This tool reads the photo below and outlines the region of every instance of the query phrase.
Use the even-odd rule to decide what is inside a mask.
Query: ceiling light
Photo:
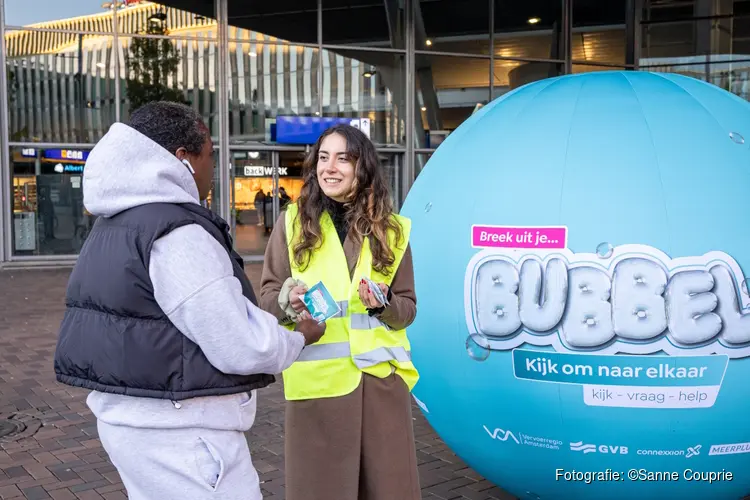
[[[427,39],[425,43],[427,46],[431,46],[432,45],[432,41],[428,39]]]
[[[369,78],[373,76],[374,74],[375,73],[371,71],[367,71],[363,73],[363,75],[365,78]]]
[[[256,52],[251,51],[247,53],[251,57],[255,57],[257,56]]]
[[[423,112],[427,110],[427,108],[423,106],[422,108],[421,106],[421,111],[423,111]]]
[[[97,67],[102,69],[106,67],[106,65],[104,63],[100,62],[96,64]]]
[[[531,24],[536,24],[540,22],[540,18],[536,17],[531,17],[533,18],[528,19],[528,23]]]

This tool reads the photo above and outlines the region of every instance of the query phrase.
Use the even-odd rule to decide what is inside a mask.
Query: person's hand
[[[326,328],[326,323],[319,323],[311,318],[308,313],[306,319],[299,320],[296,325],[295,330],[303,335],[305,339],[305,345],[307,346],[316,342],[324,335]]]
[[[368,285],[366,281],[361,280],[358,288],[360,299],[367,309],[376,309],[384,306],[371,292]],[[383,293],[387,298],[389,287],[382,283],[378,283],[378,286]]]
[[[293,288],[290,292],[289,297],[289,301],[292,308],[297,314],[307,311],[306,307],[302,299],[303,295],[308,291],[307,287],[303,285],[298,285]]]

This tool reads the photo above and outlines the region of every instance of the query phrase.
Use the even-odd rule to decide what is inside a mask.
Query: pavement
[[[127,495],[116,471],[98,440],[95,420],[85,403],[87,391],[59,384],[54,380],[53,359],[58,327],[64,311],[64,296],[69,270],[0,271],[0,436],[3,428],[12,425],[22,431],[0,438],[0,499],[23,498],[31,500],[50,499],[61,500],[126,499]],[[509,500],[514,499],[480,476],[457,458],[437,436],[423,417],[419,409],[414,405],[414,426],[423,499]],[[247,436],[253,459],[259,474],[265,499],[284,500],[284,431],[283,426],[284,398],[280,382],[260,391],[256,423]],[[248,265],[247,272],[257,290],[261,269],[260,265]]]

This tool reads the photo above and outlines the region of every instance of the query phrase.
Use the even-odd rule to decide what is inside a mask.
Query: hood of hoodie
[[[195,181],[186,166],[164,148],[134,129],[122,123],[115,123],[93,149],[88,157],[83,174],[84,207],[95,216],[111,217],[125,210],[138,206],[151,203],[199,203],[199,194]]]

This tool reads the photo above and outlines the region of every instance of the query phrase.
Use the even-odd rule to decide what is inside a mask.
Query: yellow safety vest
[[[358,289],[361,278],[365,275],[377,283],[385,283],[390,287],[393,276],[401,262],[409,240],[411,224],[409,219],[397,215],[393,216],[403,229],[401,246],[397,245],[394,234],[389,235],[390,246],[396,257],[390,276],[384,276],[373,269],[369,240],[364,237],[361,253],[354,275],[350,277],[347,260],[332,220],[326,211],[321,217],[322,245],[312,253],[308,267],[302,272],[294,261],[293,248],[301,233],[297,217],[298,207],[296,203],[287,205],[285,223],[292,277],[301,280],[310,286],[322,281],[340,306],[342,312],[326,322],[326,332],[317,343],[305,347],[296,362],[282,373],[286,400],[314,399],[343,396],[352,392],[359,386],[363,372],[383,379],[394,372],[400,376],[411,391],[420,376],[411,361],[410,344],[405,330],[393,330],[375,317],[371,317],[359,297]]]

